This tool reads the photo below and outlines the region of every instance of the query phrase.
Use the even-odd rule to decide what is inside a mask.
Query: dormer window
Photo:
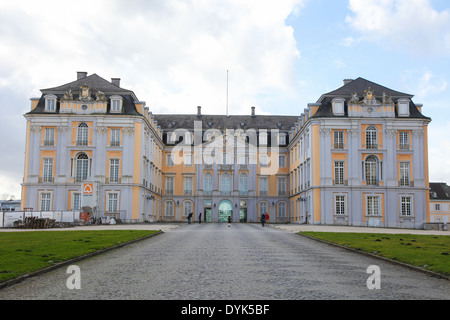
[[[111,99],[111,113],[120,113],[122,112],[123,98],[119,96],[113,96],[109,99]]]
[[[401,117],[407,117],[410,115],[409,110],[409,99],[399,99],[398,102],[398,116]]]
[[[334,98],[332,102],[333,115],[339,116],[343,116],[344,114],[344,105],[345,99],[341,98]]]
[[[56,107],[57,97],[54,95],[47,95],[43,98],[45,98],[45,111],[51,112],[55,112],[56,111]]]

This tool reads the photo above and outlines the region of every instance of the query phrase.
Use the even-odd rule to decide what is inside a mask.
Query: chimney
[[[87,77],[87,72],[77,72],[77,80],[79,80]]]
[[[112,84],[117,86],[120,87],[120,80],[122,79],[118,78],[111,78],[111,82]]]
[[[343,80],[344,84],[345,85],[346,85],[353,81],[353,79],[345,79]]]
[[[198,109],[197,113],[197,117],[201,117],[202,115],[201,110],[201,106],[198,106],[197,109]]]
[[[256,116],[255,112],[255,108],[254,105],[251,109],[252,111],[252,115],[251,113],[252,117],[254,117]]]

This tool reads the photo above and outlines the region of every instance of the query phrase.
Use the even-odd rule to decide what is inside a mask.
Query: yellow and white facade
[[[258,222],[262,214],[269,214],[271,223],[300,223],[421,228],[430,218],[428,171],[427,129],[430,119],[422,115],[422,106],[412,103],[412,95],[397,92],[361,78],[345,81],[344,86],[324,95],[315,103],[310,103],[300,116],[257,116],[253,107],[249,116],[203,115],[199,106],[195,115],[154,114],[131,91],[121,88],[119,79],[106,80],[94,74],[90,76],[83,72],[78,74],[76,81],[59,87],[43,90],[40,98],[32,100],[31,111],[25,115],[27,122],[27,137],[22,208],[43,211],[72,210],[91,210],[96,216],[113,215],[127,222],[162,221],[185,221],[189,213],[208,222],[226,221],[230,215],[235,222]],[[86,184],[93,187],[90,194],[84,193]]]

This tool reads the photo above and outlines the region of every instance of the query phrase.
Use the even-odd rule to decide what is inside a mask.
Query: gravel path
[[[166,228],[164,234],[76,263],[81,271],[81,290],[69,290],[66,285],[69,275],[66,267],[27,280],[11,287],[0,290],[0,299],[79,300],[114,300],[121,299],[144,300],[237,300],[362,299],[450,299],[450,282],[374,258],[362,255],[328,245],[277,228],[263,227],[257,224],[233,224],[230,228],[225,224],[193,224]],[[367,273],[367,267],[377,264],[381,271],[381,290],[371,290],[367,289],[367,280],[371,275]]]

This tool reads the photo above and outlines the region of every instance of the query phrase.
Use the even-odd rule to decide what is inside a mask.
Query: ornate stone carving
[[[330,129],[320,129],[320,136],[324,137],[328,137],[332,135],[331,134],[332,130]]]
[[[382,103],[385,104],[393,104],[393,102],[391,96],[387,95],[384,91],[383,94],[383,98]]]
[[[128,127],[127,129],[127,127],[123,129],[123,133],[126,135],[133,135],[135,131],[133,127]]]
[[[81,87],[80,88],[80,93],[79,100],[82,101],[89,102],[87,101],[91,101],[94,99],[91,96],[91,90],[89,86],[85,85]]]
[[[107,127],[101,126],[97,126],[96,129],[96,133],[100,135],[103,135],[107,134]]]
[[[97,91],[96,96],[96,100],[99,101],[107,101],[107,99],[105,95],[102,91],[98,90],[100,91]]]
[[[73,101],[73,95],[71,90],[69,89],[64,95],[61,99],[61,101]]]
[[[31,126],[31,133],[36,134],[42,133],[41,132],[41,126]]]
[[[412,131],[413,135],[413,136],[418,137],[423,137],[424,133],[424,131],[420,129],[418,130],[414,130]]]
[[[391,138],[396,136],[397,132],[397,130],[393,129],[386,129],[385,131],[388,137],[392,137]]]
[[[372,105],[377,104],[377,102],[376,97],[373,90],[369,87],[368,90],[364,90],[365,94],[364,98],[363,103],[367,105]]]
[[[57,128],[58,132],[58,133],[63,135],[67,134],[70,130],[69,126],[61,126]]]
[[[355,137],[359,135],[360,134],[360,130],[358,129],[351,129],[347,131],[351,134],[350,135]]]
[[[355,93],[352,93],[351,98],[349,102],[349,103],[354,104],[358,104],[360,102],[357,92],[353,92]]]

